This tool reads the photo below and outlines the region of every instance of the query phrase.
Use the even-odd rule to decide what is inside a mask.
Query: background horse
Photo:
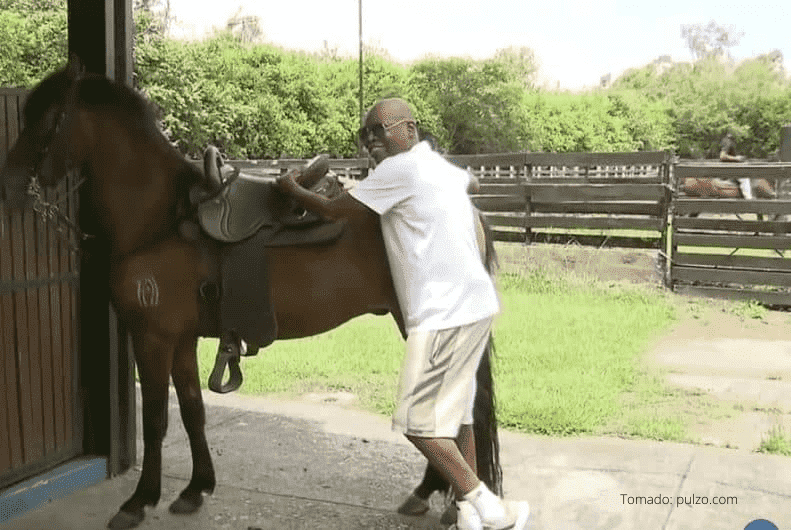
[[[148,102],[126,86],[112,82],[102,76],[83,74],[81,65],[73,58],[66,68],[48,77],[30,93],[24,108],[25,127],[0,174],[6,204],[12,208],[23,206],[28,179],[34,172],[44,185],[52,186],[71,169],[77,169],[85,179],[82,209],[91,213],[97,238],[104,242],[108,255],[111,300],[122,323],[131,334],[142,393],[144,454],[141,476],[134,492],[108,524],[112,528],[132,528],[144,520],[144,507],[158,503],[161,493],[161,449],[167,426],[168,384],[172,377],[191,449],[193,465],[190,482],[170,508],[173,513],[192,513],[201,506],[203,493],[211,493],[215,486],[215,473],[205,434],[205,413],[198,376],[196,342],[199,335],[199,290],[214,260],[195,243],[179,235],[178,226],[190,209],[189,190],[205,176],[173,148],[161,133]],[[349,220],[341,238],[333,245],[272,248],[268,257],[273,301],[278,327],[277,340],[303,337],[325,332],[363,313],[392,314],[404,336],[404,324],[391,279],[378,217],[371,212]],[[480,476],[497,492],[501,487],[488,350],[478,372],[475,420]],[[428,469],[420,489],[448,488],[435,469]],[[140,299],[140,285],[157,287],[156,303]]]
[[[734,180],[717,178],[684,178],[679,184],[679,191],[688,197],[709,198],[740,199],[750,200],[745,197],[742,185]],[[762,178],[749,179],[753,199],[776,199],[778,195],[773,184],[769,180]],[[782,216],[772,216],[770,220],[777,220]],[[763,220],[763,214],[757,214],[758,220]],[[689,217],[697,217],[699,213],[692,213]]]
[[[730,180],[715,178],[685,178],[680,184],[679,188],[681,192],[690,197],[713,198],[745,198],[741,188],[739,184]],[[759,178],[755,179],[750,179],[752,191],[755,198],[762,199],[773,199],[777,198],[777,194],[772,184],[766,179]]]

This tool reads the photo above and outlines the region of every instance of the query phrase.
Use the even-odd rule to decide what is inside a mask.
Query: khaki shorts
[[[399,383],[398,400],[393,418],[393,429],[412,436],[435,438],[456,438],[461,425],[471,425],[473,421],[472,413],[476,388],[476,373],[484,351],[488,343],[493,319],[487,318],[471,324],[449,329],[413,332],[408,335]]]

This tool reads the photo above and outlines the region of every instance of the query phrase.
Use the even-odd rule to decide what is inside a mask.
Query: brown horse
[[[203,493],[211,493],[215,486],[215,474],[204,429],[205,415],[198,375],[196,340],[201,333],[199,289],[210,271],[214,257],[201,250],[199,244],[180,235],[178,228],[189,208],[189,190],[205,176],[168,143],[161,133],[147,101],[127,87],[93,74],[83,74],[79,61],[73,58],[66,68],[48,77],[30,93],[24,109],[25,127],[0,174],[4,201],[9,208],[24,207],[30,177],[37,177],[45,187],[54,185],[68,170],[79,170],[85,179],[83,206],[93,214],[96,234],[108,247],[111,300],[119,317],[131,334],[142,391],[144,456],[138,487],[109,523],[110,528],[132,528],[144,520],[144,507],[158,503],[161,492],[161,449],[167,426],[168,383],[172,377],[192,452],[193,468],[190,482],[170,508],[173,513],[193,513],[203,504]],[[378,217],[372,214],[349,220],[341,238],[332,245],[271,248],[268,257],[272,299],[278,327],[277,340],[304,337],[327,331],[363,313],[392,314],[404,334],[404,325],[389,273]],[[478,372],[479,388],[475,404],[475,424],[480,472],[484,481],[497,491],[500,486],[497,439],[491,382],[491,369],[487,353]],[[435,470],[429,468],[420,489],[448,488]]]
[[[690,197],[713,198],[745,198],[739,184],[730,180],[715,178],[684,178],[679,187],[681,192]],[[774,187],[767,179],[760,178],[758,179],[750,179],[753,193],[756,198],[765,199],[775,199],[777,196]]]

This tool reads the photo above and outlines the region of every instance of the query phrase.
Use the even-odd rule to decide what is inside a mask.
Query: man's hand
[[[301,170],[297,169],[292,169],[292,170],[283,175],[279,176],[277,180],[278,187],[280,191],[289,195],[295,195],[301,187],[297,181],[297,180],[301,175]]]

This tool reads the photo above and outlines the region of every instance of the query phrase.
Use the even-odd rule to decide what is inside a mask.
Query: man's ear
[[[407,125],[408,129],[410,132],[410,137],[415,139],[419,142],[420,138],[416,123],[412,122],[408,122]]]

